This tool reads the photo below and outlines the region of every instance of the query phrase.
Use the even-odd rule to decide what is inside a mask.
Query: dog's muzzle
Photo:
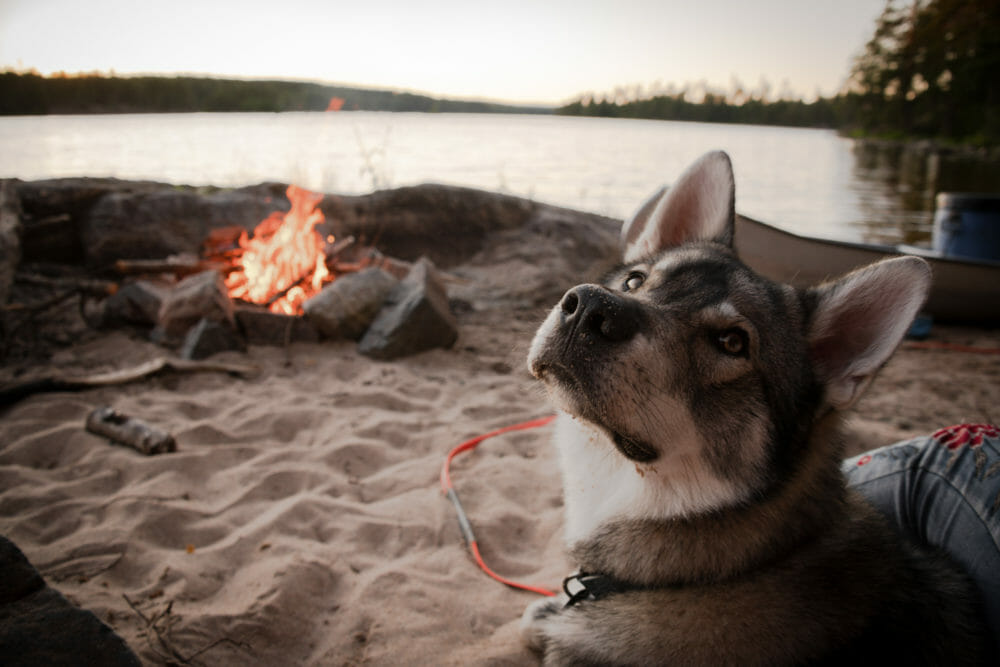
[[[561,316],[561,324],[569,334],[571,339],[582,338],[591,343],[621,343],[630,339],[639,331],[642,320],[642,312],[638,303],[598,285],[587,284],[574,287],[565,294],[560,304]]]

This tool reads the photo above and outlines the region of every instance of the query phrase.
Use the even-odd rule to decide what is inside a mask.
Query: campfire
[[[236,302],[259,305],[276,314],[303,315],[303,304],[339,276],[360,271],[368,267],[380,268],[401,278],[409,271],[409,264],[383,255],[372,247],[359,247],[353,235],[340,239],[323,230],[326,220],[318,205],[324,196],[291,184],[285,191],[292,207],[286,212],[274,211],[249,233],[243,227],[222,227],[210,232],[203,245],[203,258],[199,266],[211,265],[222,273],[229,296]]]
[[[109,218],[107,209],[100,214],[100,234],[91,239],[120,277],[114,281],[73,274],[50,275],[18,270],[16,283],[20,294],[28,294],[35,302],[18,308],[26,314],[12,325],[12,330],[34,323],[38,312],[47,311],[79,295],[79,325],[96,328],[127,326],[172,349],[183,359],[202,359],[218,352],[245,349],[247,345],[285,345],[333,340],[355,340],[361,353],[379,360],[398,357],[436,347],[450,347],[457,337],[457,326],[450,309],[443,277],[426,257],[413,262],[383,255],[364,238],[357,240],[349,233],[351,220],[327,220],[319,206],[324,196],[293,185],[287,187],[288,210],[272,211],[269,188],[252,203],[246,194],[223,193],[219,198],[227,208],[210,212],[199,247],[191,242],[181,251],[157,253],[154,248],[173,249],[189,230],[203,223],[183,216],[205,214],[205,196],[169,188],[165,196],[150,197],[146,191],[134,193],[139,209],[114,203],[113,211],[129,211]],[[86,223],[67,213],[44,219],[45,224],[80,227]],[[137,234],[131,217],[148,205],[149,226]],[[140,249],[152,249],[146,257],[126,256]],[[367,228],[358,233],[380,235],[380,228]],[[223,220],[240,224],[219,228]],[[110,193],[111,199],[132,193]],[[111,252],[127,254],[115,260]],[[5,192],[0,188],[0,206]]]
[[[326,221],[318,206],[323,196],[290,184],[286,193],[292,206],[288,212],[275,211],[254,228],[252,236],[240,228],[226,228],[214,231],[206,241],[205,255],[207,260],[219,262],[225,275],[225,284],[232,298],[264,306],[274,313],[293,315],[302,313],[302,304],[335,278],[328,265],[330,250],[343,250],[346,244],[335,245],[335,238],[331,235],[324,236],[316,229]]]

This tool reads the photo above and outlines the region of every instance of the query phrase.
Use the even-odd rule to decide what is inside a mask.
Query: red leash
[[[504,427],[466,441],[452,449],[447,456],[441,469],[440,478],[442,489],[454,506],[457,512],[459,524],[462,534],[476,562],[485,573],[496,580],[508,586],[547,596],[554,596],[555,592],[543,588],[517,582],[506,578],[494,572],[483,560],[478,547],[478,543],[468,518],[461,504],[457,493],[452,484],[450,474],[450,465],[453,458],[460,453],[471,450],[478,446],[483,440],[512,431],[523,430],[544,426],[555,419],[553,415],[529,421]]]

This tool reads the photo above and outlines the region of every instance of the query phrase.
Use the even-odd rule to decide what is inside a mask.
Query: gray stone
[[[19,199],[14,185],[11,181],[5,180],[0,183],[0,307],[7,302],[13,282],[14,275],[21,259],[21,237],[22,229]]]
[[[185,359],[195,360],[203,359],[220,352],[236,350],[241,351],[245,350],[244,341],[235,333],[231,327],[221,323],[207,319],[202,319],[192,328],[188,332],[180,351],[180,356]]]
[[[248,344],[280,346],[293,342],[317,342],[321,336],[312,322],[304,317],[274,313],[259,307],[239,306],[235,310],[235,319]]]
[[[378,359],[392,359],[439,347],[449,348],[455,341],[458,335],[457,323],[449,309],[446,291],[440,278],[432,263],[424,257],[414,264],[407,277],[395,287],[388,297],[384,306],[360,342],[359,351],[367,356]]]
[[[382,269],[371,267],[355,273],[340,276],[303,304],[304,313],[323,335],[329,338],[347,338],[356,340],[362,337],[375,318],[386,299],[399,280]]]
[[[196,323],[203,318],[216,322],[234,326],[233,305],[220,274],[213,270],[192,275],[179,282],[165,297],[159,313],[159,324],[168,340],[181,337]]]
[[[167,288],[156,285],[148,281],[141,280],[124,285],[104,301],[103,307],[102,324],[109,327],[122,325],[155,326],[159,321],[159,313],[167,292]]]

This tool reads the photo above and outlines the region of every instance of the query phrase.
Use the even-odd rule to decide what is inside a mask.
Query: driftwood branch
[[[224,372],[244,377],[255,376],[259,369],[254,365],[220,362],[208,360],[200,361],[191,361],[164,357],[160,357],[136,366],[115,371],[82,376],[66,375],[53,375],[10,383],[0,387],[0,406],[12,404],[32,394],[50,391],[80,390],[93,387],[123,384],[137,380],[165,369],[170,369],[183,372],[194,372],[205,371]]]

